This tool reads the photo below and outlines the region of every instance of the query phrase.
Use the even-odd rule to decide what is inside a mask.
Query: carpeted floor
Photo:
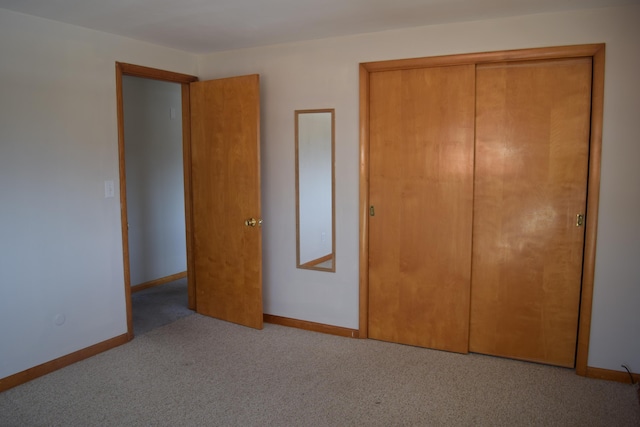
[[[193,314],[139,336],[131,342],[0,394],[0,426],[357,426],[640,426],[640,408],[634,386],[580,377],[572,370],[473,354],[462,355],[370,340],[350,339],[268,324],[260,331]]]
[[[143,290],[132,294],[132,312],[134,331],[134,336],[139,336],[159,327],[175,321],[180,318],[193,314],[194,312],[188,309],[187,279],[183,278],[175,281]]]

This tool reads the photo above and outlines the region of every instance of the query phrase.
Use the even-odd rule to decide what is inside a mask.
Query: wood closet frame
[[[604,87],[605,44],[579,45],[513,50],[420,58],[361,63],[359,69],[360,143],[359,188],[360,198],[359,207],[360,223],[359,248],[359,337],[368,338],[369,254],[369,125],[369,84],[370,74],[374,72],[471,64],[475,65],[490,63],[585,57],[591,57],[593,62],[591,109],[591,132],[590,136],[587,193],[587,203],[580,306],[575,368],[578,375],[591,376],[587,364],[591,321],[599,199]]]

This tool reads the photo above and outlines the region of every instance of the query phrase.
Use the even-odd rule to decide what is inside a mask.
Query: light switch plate
[[[108,180],[104,181],[104,197],[106,198],[110,198],[114,197],[115,192],[114,185],[114,181],[112,180]]]

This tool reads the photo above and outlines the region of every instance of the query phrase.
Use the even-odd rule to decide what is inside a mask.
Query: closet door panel
[[[369,220],[369,338],[459,352],[468,352],[470,266],[473,182],[474,93],[475,68],[471,65],[379,72],[371,74],[370,85],[370,201],[375,213]]]
[[[584,227],[577,225],[577,215],[585,213],[590,132],[591,58],[572,59],[477,66],[475,187],[470,335],[470,351],[571,367],[575,361],[584,238]]]

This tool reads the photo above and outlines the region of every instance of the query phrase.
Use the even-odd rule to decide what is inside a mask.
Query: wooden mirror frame
[[[311,110],[296,110],[294,114],[295,122],[295,182],[296,204],[296,264],[297,268],[330,272],[336,272],[336,250],[335,227],[335,109],[313,109]],[[330,232],[331,242],[331,253],[316,257],[310,260],[301,261],[301,199],[300,194],[301,190],[300,177],[300,115],[313,114],[319,113],[326,113],[330,114],[330,120],[331,128],[330,132],[331,138],[330,142],[331,148],[331,181],[330,185],[331,189],[331,228]],[[324,239],[325,234],[324,230],[320,238]]]

